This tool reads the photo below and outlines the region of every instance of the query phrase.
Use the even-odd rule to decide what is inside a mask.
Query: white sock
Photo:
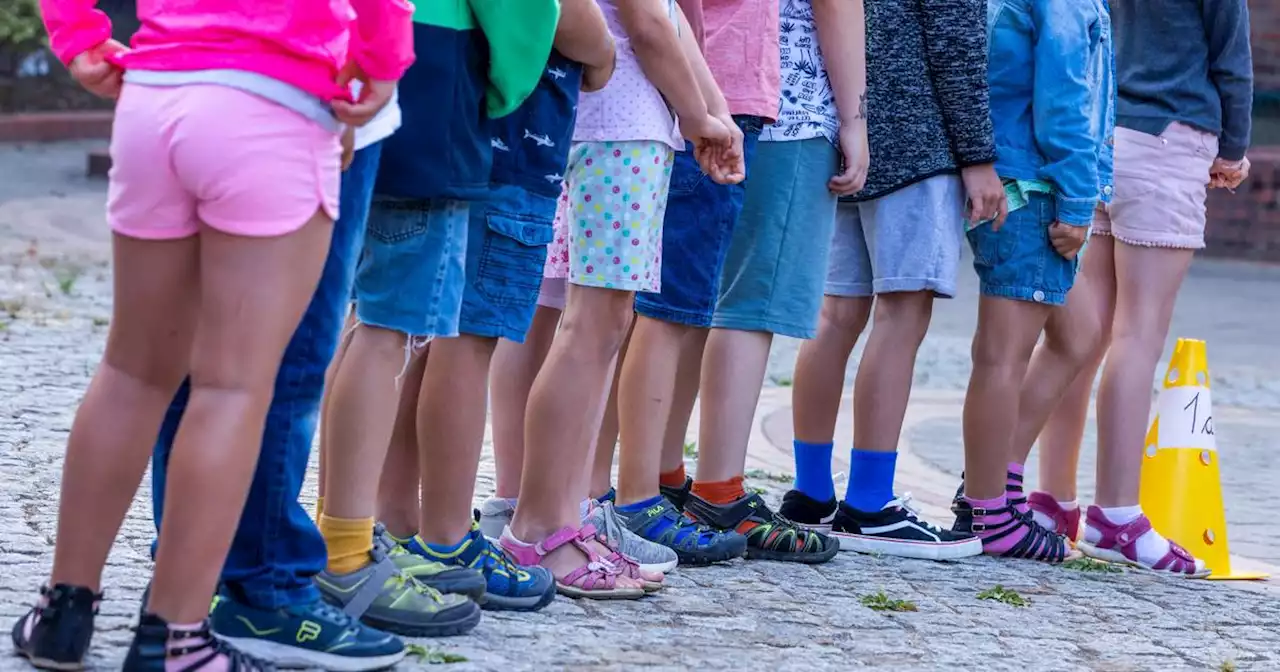
[[[580,518],[584,520],[586,519],[594,503],[595,503],[593,499],[588,498],[580,503]]]
[[[1045,529],[1052,531],[1056,531],[1056,521],[1049,516],[1039,511],[1033,510],[1033,518],[1036,523]],[[1079,507],[1077,500],[1066,501],[1054,500],[1060,508],[1067,512],[1076,511]],[[1067,531],[1070,533],[1075,531]]]
[[[1145,565],[1153,565],[1161,560],[1170,550],[1170,544],[1166,539],[1152,528],[1136,540],[1135,546],[1138,562]],[[1142,516],[1142,510],[1139,505],[1125,507],[1099,508],[1104,515],[1112,524],[1121,525],[1126,524]],[[1101,540],[1101,534],[1086,523],[1085,541],[1089,543],[1096,543]]]

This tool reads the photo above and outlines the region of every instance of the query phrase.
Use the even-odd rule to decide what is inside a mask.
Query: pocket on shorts
[[[1008,227],[1008,223],[998,231],[993,230],[991,222],[986,222],[966,232],[975,258],[974,265],[993,268],[999,266],[1010,258],[1014,253],[1017,241],[1013,231]]]
[[[686,145],[685,151],[675,153],[669,185],[669,196],[679,196],[693,194],[707,177],[703,172],[694,158],[691,145]]]
[[[554,237],[554,227],[550,224],[501,213],[488,213],[485,218],[488,228],[477,272],[477,290],[495,304],[505,306],[526,306],[535,304],[542,282],[544,266],[547,260],[547,247]]]
[[[372,202],[367,225],[367,235],[375,241],[386,244],[392,244],[402,242],[424,234],[428,231],[432,210],[431,204],[428,200],[377,196]]]

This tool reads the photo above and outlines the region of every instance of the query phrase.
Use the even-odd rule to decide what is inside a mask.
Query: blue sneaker
[[[659,498],[657,503],[638,511],[614,510],[628,530],[641,538],[668,548],[674,551],[680,565],[694,566],[726,561],[743,556],[747,549],[747,539],[738,532],[717,530],[697,522],[680,512],[666,496]]]
[[[281,667],[296,667],[348,672],[383,669],[394,665],[406,656],[405,643],[397,637],[366,626],[338,609],[319,600],[312,604],[269,611],[252,608],[222,594],[215,602],[210,618],[211,630],[238,650]]]
[[[556,583],[550,571],[542,567],[518,567],[496,544],[492,544],[481,532],[478,522],[473,522],[470,532],[459,545],[447,551],[436,550],[416,535],[403,546],[413,554],[449,566],[465,567],[481,571],[486,581],[486,589],[482,604],[482,608],[493,610],[528,611],[541,609],[551,602],[556,594]]]

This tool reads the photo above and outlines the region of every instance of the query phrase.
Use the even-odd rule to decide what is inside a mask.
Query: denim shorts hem
[[[981,294],[989,297],[1004,298],[1053,306],[1065,305],[1067,293],[1047,291],[1025,286],[998,286],[986,283],[981,283],[980,288]]]
[[[464,320],[460,321],[457,335],[466,335],[481,338],[504,339],[523,344],[528,329],[522,331],[512,328],[508,325],[489,322],[481,320]]]
[[[712,325],[713,314],[709,312],[676,309],[648,299],[644,294],[638,294],[635,303],[635,312],[643,316],[653,319],[680,325],[699,328],[708,328]]]
[[[356,309],[356,317],[359,324],[404,334],[416,338],[436,337],[443,338],[457,337],[458,333],[457,323],[449,324],[438,323],[434,325],[423,326],[424,320],[420,317],[406,318],[404,314],[372,307],[357,302]]]
[[[806,340],[814,338],[817,332],[812,326],[760,318],[753,316],[738,316],[718,313],[712,319],[711,328],[743,331],[766,332],[771,334]]]

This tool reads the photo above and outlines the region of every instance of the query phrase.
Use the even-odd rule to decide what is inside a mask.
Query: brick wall
[[[1252,164],[1250,179],[1233,194],[1219,189],[1211,190],[1208,202],[1207,255],[1259,261],[1280,262],[1280,147],[1257,148],[1249,153]]]
[[[1280,3],[1275,0],[1248,0],[1251,14],[1252,31],[1251,40],[1254,57],[1256,88],[1261,92],[1280,94]]]

